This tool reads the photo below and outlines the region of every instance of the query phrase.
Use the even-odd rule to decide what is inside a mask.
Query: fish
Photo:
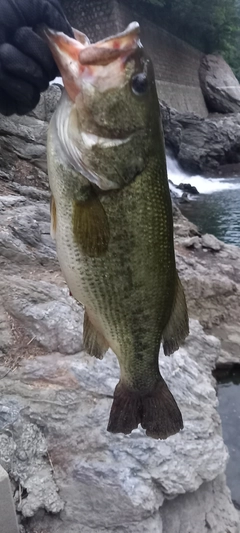
[[[115,389],[107,430],[112,433],[129,434],[141,424],[147,436],[157,439],[164,439],[179,432],[184,427],[181,412],[159,369],[159,351],[162,343],[165,355],[172,354],[188,334],[188,314],[183,288],[176,269],[173,236],[172,208],[167,176],[164,140],[153,66],[140,41],[140,28],[138,22],[132,22],[124,31],[92,44],[84,33],[74,30],[74,38],[47,28],[42,31],[63,78],[64,89],[60,102],[51,120],[48,133],[47,152],[49,181],[52,195],[51,206],[51,235],[55,239],[58,258],[62,272],[71,294],[84,308],[83,341],[86,353],[101,359],[109,348],[117,355],[120,369],[120,379]]]

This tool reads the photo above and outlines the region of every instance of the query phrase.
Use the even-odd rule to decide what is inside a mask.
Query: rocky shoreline
[[[174,220],[175,226],[175,245],[177,264],[178,269],[185,288],[190,316],[198,319],[206,332],[214,335],[221,340],[221,354],[218,360],[219,364],[229,363],[236,364],[240,363],[239,353],[240,343],[240,337],[237,333],[240,321],[240,249],[236,246],[223,243],[213,236],[207,235],[200,235],[197,228],[184,217],[176,207]]]
[[[164,101],[160,101],[166,145],[172,151],[174,156],[186,172],[197,173],[214,176],[224,175],[233,176],[239,171],[240,157],[240,85],[229,66],[220,55],[203,55],[199,70],[199,77],[202,91],[209,113],[205,119],[196,115],[183,113],[169,107]]]
[[[128,437],[108,435],[106,428],[113,390],[118,378],[117,360],[110,351],[102,361],[92,359],[82,352],[82,309],[70,296],[59,270],[54,244],[50,237],[49,197],[45,147],[48,122],[61,90],[52,86],[42,98],[40,105],[31,117],[0,119],[0,262],[2,274],[0,282],[0,463],[9,472],[22,533],[90,533],[96,530],[100,533],[186,533],[240,533],[239,516],[231,501],[230,492],[226,485],[225,472],[228,453],[222,439],[221,422],[216,409],[217,403],[213,370],[219,364],[239,362],[240,337],[237,333],[240,319],[240,249],[227,245],[210,236],[201,236],[196,227],[182,216],[178,208],[174,205],[175,246],[178,269],[185,288],[191,320],[190,334],[183,347],[170,358],[160,357],[163,373],[183,412],[185,427],[183,432],[163,442],[148,439],[140,429]]]
[[[240,163],[240,113],[221,115],[222,114],[211,115],[207,118],[201,118],[192,114],[182,114],[174,109],[170,108],[162,102],[161,107],[166,145],[171,151],[185,171],[191,173],[199,173],[211,175],[217,175],[226,168],[229,168]]]

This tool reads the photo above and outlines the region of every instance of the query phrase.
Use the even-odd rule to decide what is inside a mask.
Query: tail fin
[[[174,398],[162,377],[152,390],[146,393],[142,393],[129,389],[121,380],[116,387],[107,430],[113,433],[120,433],[129,434],[132,430],[137,428],[139,422],[146,431],[147,436],[157,439],[164,439],[179,432],[183,427],[183,422],[181,413]]]

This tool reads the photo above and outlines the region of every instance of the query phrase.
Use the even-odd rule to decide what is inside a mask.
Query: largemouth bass
[[[159,370],[158,358],[161,341],[166,356],[175,351],[188,334],[188,319],[185,298],[175,265],[172,212],[167,176],[163,136],[160,122],[159,107],[151,61],[146,57],[139,39],[139,26],[136,22],[129,25],[125,31],[107,39],[91,44],[85,35],[75,30],[75,39],[48,29],[44,30],[45,36],[62,75],[65,91],[51,121],[48,137],[48,170],[52,194],[51,213],[51,231],[55,239],[60,266],[71,293],[85,308],[83,337],[85,349],[90,355],[101,358],[110,346],[118,358],[121,376],[115,391],[108,426],[110,432],[128,434],[140,424],[151,437],[163,439],[178,432],[183,426],[181,413]]]

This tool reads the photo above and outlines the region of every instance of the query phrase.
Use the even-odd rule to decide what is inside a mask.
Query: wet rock
[[[171,197],[174,199],[179,199],[181,197],[181,193],[179,191],[177,186],[169,179],[168,181],[170,190]]]
[[[188,196],[188,193],[184,192],[179,200],[178,199],[179,204],[183,204],[190,203],[191,201]]]
[[[180,183],[178,187],[179,189],[184,191],[192,195],[198,195],[199,193],[196,187],[191,185],[192,184],[186,183]]]
[[[240,113],[240,85],[237,79],[231,69],[222,56],[210,54],[203,56],[200,66],[199,73],[200,82],[204,97],[208,107],[211,112],[228,113]]]

